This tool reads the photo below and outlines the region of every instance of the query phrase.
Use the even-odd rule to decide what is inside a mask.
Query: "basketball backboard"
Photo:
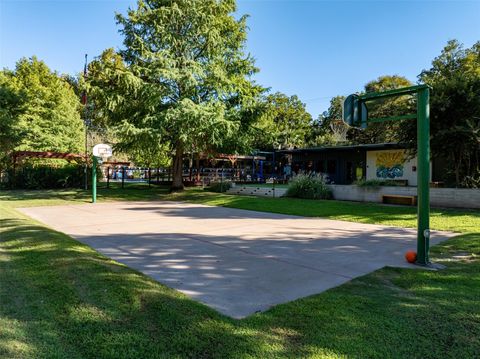
[[[98,144],[93,147],[93,151],[92,151],[94,156],[99,157],[103,159],[107,158],[112,156],[112,148],[110,145],[106,144]]]
[[[353,127],[362,128],[366,128],[367,124],[368,112],[367,108],[364,102],[359,100],[359,95],[353,94],[345,98],[342,111],[342,115],[344,122]]]

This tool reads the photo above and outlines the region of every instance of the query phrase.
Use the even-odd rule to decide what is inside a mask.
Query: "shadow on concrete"
[[[108,257],[125,264],[222,312],[236,318],[244,317],[278,304],[321,292],[386,266],[413,267],[405,263],[404,254],[406,250],[415,248],[416,242],[415,232],[411,230],[383,227],[376,227],[363,232],[327,227],[319,234],[313,232],[319,228],[280,228],[274,234],[246,230],[229,236],[223,231],[219,233],[200,234],[180,232],[137,233],[133,234],[113,233],[106,235],[86,235],[76,234],[75,238],[92,247]],[[448,236],[437,237],[436,242],[448,238]]]
[[[6,325],[0,336],[0,352],[6,356],[37,357],[92,358],[139,358],[177,357],[182,358],[273,357],[277,358],[334,356],[354,358],[410,357],[413,352],[420,357],[474,357],[480,348],[478,341],[480,327],[474,314],[478,311],[480,271],[478,259],[471,263],[457,262],[450,263],[447,270],[440,272],[406,271],[398,269],[384,269],[324,293],[278,306],[240,321],[232,320],[153,281],[137,272],[110,260],[63,234],[22,220],[6,218],[0,221],[0,284],[0,318]],[[456,244],[466,242],[465,250],[478,252],[479,234],[459,236]],[[145,241],[157,241],[151,234],[145,234]],[[299,242],[301,248],[308,248],[307,242]],[[448,252],[448,241],[441,251]],[[104,241],[108,237],[97,237],[96,241]],[[172,252],[183,251],[178,245]],[[211,262],[215,255],[203,259]],[[233,274],[236,267],[230,264]]]

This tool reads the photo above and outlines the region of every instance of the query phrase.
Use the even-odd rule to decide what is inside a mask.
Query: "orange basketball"
[[[410,263],[415,263],[417,256],[416,252],[412,251],[407,251],[405,255],[405,259]]]

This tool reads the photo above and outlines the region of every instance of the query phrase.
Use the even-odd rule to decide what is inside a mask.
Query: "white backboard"
[[[110,145],[106,144],[98,144],[93,147],[93,155],[98,157],[107,158],[112,156],[112,149]]]

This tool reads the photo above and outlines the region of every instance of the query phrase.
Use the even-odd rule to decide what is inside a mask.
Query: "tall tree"
[[[296,95],[290,96],[277,92],[266,97],[264,101],[264,111],[258,126],[259,130],[255,146],[260,149],[271,150],[272,148],[279,149],[289,149],[305,145],[307,136],[309,133],[312,120],[311,116],[306,110],[305,104]]]
[[[14,71],[4,70],[2,76],[8,81],[10,91],[16,93],[20,100],[19,109],[15,116],[19,128],[23,133],[21,140],[16,146],[16,150],[36,150],[41,151],[50,150],[64,152],[77,152],[81,150],[83,139],[83,123],[80,118],[79,110],[80,104],[78,99],[69,83],[57,74],[51,71],[46,64],[35,57],[29,59],[24,58],[18,61]]]
[[[173,190],[183,189],[182,176],[182,164],[185,151],[194,148],[202,149],[206,146],[222,146],[226,139],[233,139],[235,134],[244,124],[254,120],[256,115],[256,100],[263,89],[255,84],[251,77],[257,70],[251,57],[245,53],[246,31],[246,16],[235,19],[236,4],[235,0],[140,0],[136,9],[130,9],[127,16],[117,15],[117,21],[122,27],[121,32],[124,36],[124,49],[117,54],[110,50],[104,53],[101,59],[91,66],[90,76],[94,94],[105,110],[104,114],[115,129],[121,143],[136,139],[140,141],[149,137],[166,145],[172,157],[173,167]]]
[[[22,108],[23,98],[22,94],[19,90],[12,86],[11,77],[14,75],[6,70],[0,72],[0,172],[9,164],[9,155],[19,144],[23,135],[24,135],[19,123],[19,117],[22,112]]]
[[[328,110],[319,115],[317,119],[311,123],[311,129],[307,140],[309,145],[314,146],[329,145],[333,145],[337,143],[334,132],[332,129],[332,123],[336,121],[342,120],[343,103],[345,98],[344,96],[335,96],[330,100],[330,104]]]
[[[446,158],[453,169],[456,186],[467,185],[469,183],[462,183],[466,177],[475,177],[480,185],[480,144],[479,140],[480,122],[480,41],[468,49],[464,49],[463,45],[453,39],[447,43],[440,55],[433,60],[431,68],[423,71],[419,76],[419,80],[433,87],[430,106],[431,116],[431,139],[432,155]]]
[[[402,140],[402,126],[404,126],[404,121],[396,121],[394,122],[371,123],[365,130],[360,130],[352,128],[349,132],[349,137],[353,142],[360,143],[371,143],[396,142]],[[399,96],[401,97],[389,98],[375,101],[368,104],[368,112],[370,118],[377,118],[386,117],[409,113],[409,111],[414,111],[414,104],[413,99],[409,96]],[[394,75],[385,75],[367,83],[364,89],[366,93],[371,92],[380,92],[412,86],[412,82],[402,76]],[[411,122],[406,126],[411,126],[414,121],[406,120]]]
[[[328,109],[323,115],[324,119],[323,123],[324,122],[327,127],[332,120],[342,119],[343,105],[344,99],[345,101],[345,96],[335,96],[330,100],[330,104]]]

